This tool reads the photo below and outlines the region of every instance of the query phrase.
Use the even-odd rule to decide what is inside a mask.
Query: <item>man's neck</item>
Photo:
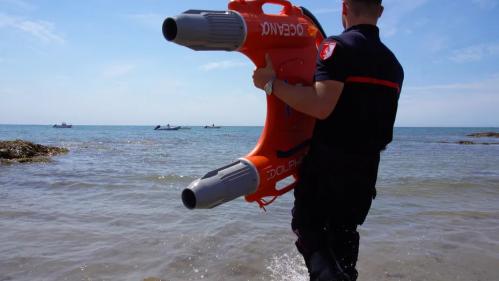
[[[362,25],[372,25],[377,26],[378,19],[364,18],[353,18],[355,19],[350,19],[347,23],[346,29],[347,29],[353,26]]]

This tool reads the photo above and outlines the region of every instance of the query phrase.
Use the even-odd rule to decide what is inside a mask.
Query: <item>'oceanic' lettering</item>
[[[303,36],[304,34],[304,28],[302,24],[293,24],[281,23],[263,22],[262,24],[261,22],[262,31],[261,36],[282,36],[286,37],[299,36]]]

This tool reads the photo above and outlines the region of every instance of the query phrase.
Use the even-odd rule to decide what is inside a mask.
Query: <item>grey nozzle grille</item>
[[[245,23],[242,17],[237,13],[230,11],[212,11],[190,10],[174,18],[167,18],[163,25],[163,33],[166,39],[195,50],[220,50],[233,51],[238,49],[243,44],[246,37]]]
[[[244,161],[238,161],[236,162],[208,173],[200,179],[195,181],[186,189],[182,193],[182,200],[185,206],[190,209],[203,209],[212,208],[224,203],[235,199],[239,197],[253,193],[257,190],[259,178],[257,170],[251,165]]]

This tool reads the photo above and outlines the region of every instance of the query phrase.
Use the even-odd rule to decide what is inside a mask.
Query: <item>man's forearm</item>
[[[316,100],[317,95],[315,91],[314,87],[310,86],[306,87],[302,86],[297,86],[288,84],[281,80],[275,80],[273,90],[274,88],[273,94],[294,109],[298,111],[306,114],[316,118],[315,114],[317,101]]]
[[[275,80],[273,88],[273,94],[294,109],[298,111],[318,119],[324,119],[328,117],[335,107],[344,85],[339,83],[337,84],[330,85],[321,82],[315,83],[314,86],[297,86],[288,84],[281,80]]]

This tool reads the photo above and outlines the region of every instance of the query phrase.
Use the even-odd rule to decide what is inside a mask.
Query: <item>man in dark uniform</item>
[[[310,150],[301,168],[301,176],[295,192],[292,227],[298,238],[296,245],[299,251],[303,255],[312,280],[337,281],[356,281],[358,274],[356,267],[359,247],[359,234],[356,228],[364,222],[376,193],[376,184],[380,154],[392,140],[397,107],[404,76],[402,67],[394,55],[380,40],[377,22],[383,11],[382,0],[342,0],[342,17],[345,30],[341,35],[328,38],[324,41],[319,52],[314,86],[309,87],[293,86],[277,79],[271,63],[267,57],[267,67],[255,70],[253,78],[256,86],[277,97],[295,109],[318,119],[314,132]]]

